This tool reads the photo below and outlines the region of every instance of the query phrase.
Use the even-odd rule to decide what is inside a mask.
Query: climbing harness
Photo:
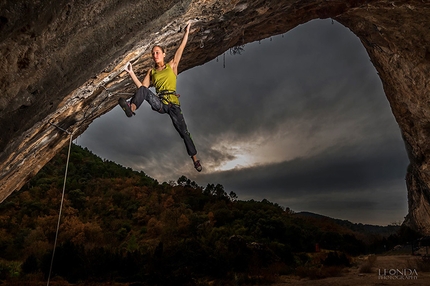
[[[168,105],[169,107],[173,105],[180,106],[177,104],[175,104],[169,101],[166,97],[168,95],[174,95],[178,97],[179,99],[180,95],[175,92],[177,91],[162,90],[156,94],[157,96],[164,105]],[[163,109],[163,104],[158,111],[159,112],[161,112]]]
[[[68,168],[70,156],[71,148],[73,137],[73,133],[68,131],[49,121],[48,123],[53,126],[62,131],[70,135],[69,145],[65,171],[63,187],[61,200],[59,214],[57,224],[56,233],[54,241],[54,245],[51,260],[48,278],[47,282],[47,286],[49,286],[52,271],[55,253],[55,251],[57,244],[59,230],[60,224],[63,205],[64,201],[66,184],[67,178]]]
[[[162,90],[164,91],[159,91],[161,92],[157,93],[157,95],[160,99],[161,100],[165,99],[165,96],[173,94],[174,95],[178,97],[181,95],[177,94],[176,95],[176,91]]]

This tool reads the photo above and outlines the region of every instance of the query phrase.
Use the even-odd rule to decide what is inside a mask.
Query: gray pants
[[[187,128],[184,117],[181,110],[180,106],[172,104],[163,104],[158,96],[156,95],[147,88],[142,85],[136,92],[130,101],[132,103],[136,105],[136,109],[138,109],[145,99],[149,103],[152,109],[162,114],[167,113],[170,117],[175,128],[183,139],[189,156],[193,156],[197,154],[196,149],[190,134]]]

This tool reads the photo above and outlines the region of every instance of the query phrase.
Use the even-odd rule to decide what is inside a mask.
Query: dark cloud
[[[241,199],[267,199],[298,210],[319,211],[324,214],[335,214],[340,218],[361,218],[369,223],[376,214],[375,223],[398,221],[404,216],[406,205],[406,189],[404,183],[407,161],[400,133],[382,89],[382,84],[359,39],[343,26],[330,20],[317,20],[300,26],[288,33],[245,46],[241,55],[220,55],[218,59],[180,74],[178,78],[178,91],[181,95],[182,110],[204,166],[202,174],[195,172],[181,139],[174,129],[168,116],[156,114],[145,102],[132,119],[124,116],[123,111],[118,107],[95,121],[77,141],[100,156],[144,172],[160,181],[175,180],[183,174],[203,186],[209,183],[222,183],[228,191],[235,191]],[[229,164],[243,167],[221,172]]]
[[[314,156],[297,158],[293,160],[279,163],[226,171],[206,175],[205,180],[214,180],[223,181],[231,188],[241,194],[253,195],[285,192],[296,197],[320,193],[340,192],[360,189],[364,192],[370,188],[378,188],[405,177],[405,166],[407,162],[405,156],[398,156],[398,150],[394,148],[367,150],[358,150],[354,147],[347,146],[340,148],[331,148]]]

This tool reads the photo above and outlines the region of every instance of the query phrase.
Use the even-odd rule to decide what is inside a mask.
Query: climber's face
[[[159,46],[154,46],[152,50],[152,57],[155,63],[164,63],[165,53],[163,48]]]

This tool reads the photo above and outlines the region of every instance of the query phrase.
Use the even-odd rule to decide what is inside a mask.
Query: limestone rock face
[[[360,38],[381,78],[385,92],[404,139],[410,161],[406,176],[408,189],[409,211],[404,223],[424,234],[430,235],[430,152],[430,107],[430,2],[421,0],[384,1],[380,0],[213,0],[106,0],[58,0],[54,1],[12,0],[0,2],[0,202],[25,183],[70,140],[83,132],[94,119],[112,109],[118,102],[113,93],[123,93],[125,97],[133,91],[133,85],[122,69],[126,62],[131,61],[137,71],[143,72],[150,64],[150,49],[154,43],[161,43],[171,52],[181,38],[187,21],[193,20],[189,41],[181,63],[182,70],[204,64],[232,47],[286,32],[303,23],[316,18],[332,18],[346,26]],[[51,124],[61,127],[65,132]]]

